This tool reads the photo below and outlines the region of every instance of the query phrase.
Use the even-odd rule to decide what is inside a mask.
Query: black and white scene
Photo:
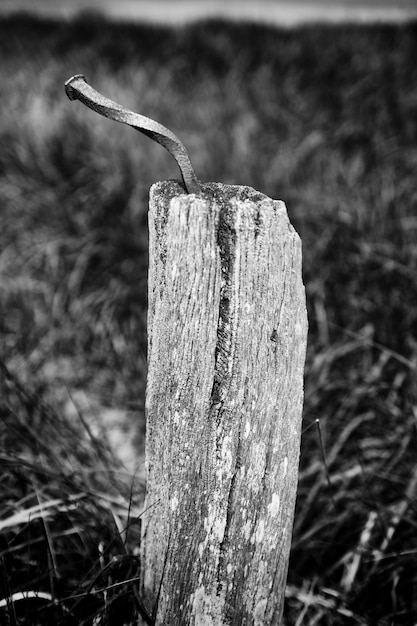
[[[417,626],[417,1],[405,0],[0,0],[0,624],[7,626]]]

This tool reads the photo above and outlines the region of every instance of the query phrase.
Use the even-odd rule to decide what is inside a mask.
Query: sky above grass
[[[355,21],[365,22],[380,21],[398,22],[417,18],[417,4],[415,0],[341,0],[122,0],[115,2],[111,0],[0,0],[0,14],[22,10],[47,15],[57,15],[65,18],[71,17],[79,11],[98,10],[114,18],[134,20],[149,20],[159,22],[176,22],[218,16],[234,19],[246,19],[290,25],[314,21],[328,21],[332,22]]]

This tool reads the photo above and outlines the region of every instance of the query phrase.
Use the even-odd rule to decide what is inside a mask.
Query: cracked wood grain
[[[289,222],[284,203],[272,200],[250,188],[213,184],[201,185],[200,197],[187,196],[175,181],[155,184],[151,190],[149,219],[150,237],[147,412],[147,499],[142,524],[142,589],[150,614],[155,609],[155,624],[179,625],[273,625],[281,622],[297,483],[307,326],[304,289],[301,276],[301,241]]]

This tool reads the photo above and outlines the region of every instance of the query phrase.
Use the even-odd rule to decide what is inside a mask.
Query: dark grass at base
[[[40,590],[54,598],[31,622],[53,619],[92,622],[92,614],[101,615],[103,624],[118,624],[117,591],[129,607],[126,623],[139,611],[135,582],[112,588],[113,583],[137,578],[137,529],[126,544],[119,538],[130,517],[132,475],[125,471],[96,425],[110,408],[126,416],[139,450],[143,450],[143,410],[146,375],[147,204],[149,186],[156,180],[178,177],[174,162],[162,150],[132,130],[106,121],[65,97],[63,82],[74,73],[83,73],[97,90],[172,129],[184,142],[200,179],[246,185],[286,202],[291,220],[303,239],[304,270],[310,325],[300,478],[287,592],[286,624],[414,624],[416,620],[416,512],[417,222],[415,173],[417,161],[417,24],[398,26],[305,27],[296,31],[214,21],[176,29],[111,24],[96,15],[70,23],[17,18],[0,20],[1,93],[0,144],[0,321],[2,376],[0,442],[2,522],[20,511],[37,510],[38,518],[17,521],[1,530],[1,599],[26,590]],[[2,609],[14,625],[35,605],[27,600],[22,615],[14,615],[12,604]],[[77,614],[72,596],[82,593],[86,611]],[[49,517],[38,507],[59,499]],[[330,483],[327,479],[316,419],[319,423]],[[144,488],[134,485],[135,508]]]

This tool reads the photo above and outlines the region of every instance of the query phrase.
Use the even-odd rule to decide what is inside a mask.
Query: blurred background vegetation
[[[44,21],[22,16],[0,19],[0,219],[0,622],[11,624],[133,624],[142,610],[137,590],[138,517],[143,495],[144,393],[146,380],[147,212],[149,186],[155,181],[179,176],[174,162],[164,150],[133,130],[102,118],[66,98],[63,85],[72,74],[81,73],[101,93],[171,128],[184,142],[200,179],[247,185],[286,202],[290,218],[302,238],[310,332],[306,367],[304,422],[299,486],[285,615],[287,625],[415,624],[417,620],[416,447],[417,405],[417,63],[417,26],[308,26],[295,30],[215,21],[174,28],[109,23],[92,13],[72,22]]]

